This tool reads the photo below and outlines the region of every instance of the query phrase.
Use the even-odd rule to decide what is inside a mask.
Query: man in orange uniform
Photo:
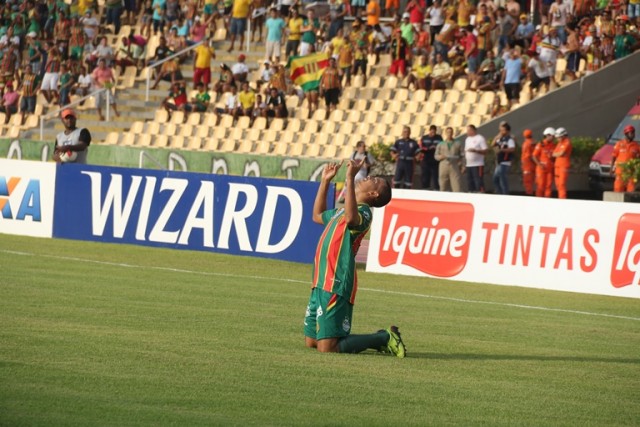
[[[535,173],[536,177],[536,197],[551,197],[551,190],[554,170],[552,153],[555,147],[554,140],[555,130],[549,127],[544,130],[544,136],[543,140],[536,144],[533,153],[532,160],[536,165],[536,169]]]
[[[615,173],[614,192],[631,192],[635,190],[636,183],[631,179],[624,181],[622,175],[622,165],[626,162],[633,159],[640,158],[640,144],[634,140],[635,134],[635,128],[631,125],[627,125],[623,130],[625,138],[620,140],[615,144],[612,155],[611,168],[611,174]]]
[[[534,177],[536,166],[532,158],[535,144],[532,138],[533,134],[530,129],[523,130],[524,141],[522,145],[521,158],[521,164],[523,184],[526,195],[534,195]]]
[[[567,198],[566,184],[568,179],[570,168],[570,158],[572,150],[572,146],[566,129],[561,127],[556,130],[555,135],[558,141],[552,155],[555,160],[555,183],[558,194],[558,198],[563,199]]]

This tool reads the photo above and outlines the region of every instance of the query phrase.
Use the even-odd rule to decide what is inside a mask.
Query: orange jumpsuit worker
[[[640,144],[634,140],[635,134],[635,128],[631,125],[627,125],[623,130],[625,138],[618,141],[615,145],[613,151],[611,165],[611,173],[615,173],[614,192],[634,192],[636,183],[631,179],[624,181],[622,175],[622,167],[625,162],[633,159],[640,158]]]
[[[555,160],[555,183],[558,194],[558,198],[563,199],[567,198],[566,184],[568,179],[570,168],[570,158],[572,150],[572,146],[566,129],[561,127],[556,130],[555,135],[558,141],[552,155]]]
[[[523,184],[526,195],[534,195],[534,180],[536,165],[532,158],[535,144],[532,138],[533,134],[530,129],[523,130],[524,141],[522,145],[521,158],[521,163]]]
[[[536,165],[536,169],[535,173],[536,177],[536,197],[551,197],[553,177],[554,171],[552,154],[555,147],[554,140],[555,130],[549,127],[544,130],[544,139],[536,144],[532,157],[533,160]]]

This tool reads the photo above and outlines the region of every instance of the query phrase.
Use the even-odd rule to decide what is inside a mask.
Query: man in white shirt
[[[246,81],[248,75],[249,69],[245,62],[246,57],[243,53],[238,56],[238,62],[234,64],[231,68],[235,81],[242,83]]]
[[[90,41],[93,41],[96,35],[98,30],[99,22],[96,18],[92,16],[92,12],[90,10],[86,10],[84,18],[83,16],[80,21],[83,27],[85,34]]]
[[[484,184],[483,180],[484,168],[484,158],[488,148],[485,138],[477,133],[477,129],[475,125],[467,125],[467,137],[465,141],[465,171],[467,176],[468,192],[484,192]]]

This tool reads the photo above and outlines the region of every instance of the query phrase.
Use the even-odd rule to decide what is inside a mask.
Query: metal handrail
[[[111,93],[109,88],[103,87],[84,96],[70,103],[60,107],[56,110],[40,116],[40,139],[42,142],[44,135],[44,122],[50,118],[58,116],[60,112],[67,108],[70,108],[79,104],[103,91],[107,91],[106,106],[106,120],[109,121],[110,119],[110,99]]]
[[[150,95],[150,86],[151,72],[150,74],[151,69],[155,68],[172,59],[176,57],[180,56],[189,51],[190,51],[204,43],[207,39],[205,38],[199,42],[167,57],[157,62],[152,65],[147,66],[146,86],[145,95],[145,101],[148,102]]]

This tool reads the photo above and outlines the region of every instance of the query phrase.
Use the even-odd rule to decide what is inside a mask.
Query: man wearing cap
[[[530,129],[525,129],[523,132],[524,139],[521,150],[521,159],[520,157],[521,164],[522,178],[524,190],[526,195],[534,195],[534,175],[536,166],[532,159],[534,147],[533,134]]]
[[[554,168],[554,158],[551,156],[555,147],[554,141],[555,129],[548,127],[543,132],[544,137],[542,141],[538,142],[535,147],[533,152],[532,159],[536,166],[535,176],[536,178],[536,197],[551,197]]]
[[[61,162],[60,155],[65,152],[76,152],[77,156],[73,163],[87,164],[88,147],[91,142],[91,133],[85,128],[76,128],[76,114],[72,109],[68,108],[62,111],[61,116],[65,129],[56,136],[55,146],[53,156],[53,160],[57,162]]]
[[[640,144],[634,140],[635,136],[635,128],[631,125],[627,125],[623,130],[625,137],[617,142],[616,143],[613,150],[610,168],[611,174],[615,174],[614,187],[614,192],[631,192],[635,190],[635,186],[636,184],[633,179],[623,180],[623,165],[630,160],[640,158]]]
[[[515,32],[514,37],[515,44],[519,46],[524,49],[528,49],[531,44],[535,29],[533,24],[529,22],[527,14],[522,13],[519,18],[520,20]]]
[[[247,80],[249,69],[245,62],[246,57],[243,53],[238,56],[238,62],[234,64],[231,68],[235,81],[241,83]]]

